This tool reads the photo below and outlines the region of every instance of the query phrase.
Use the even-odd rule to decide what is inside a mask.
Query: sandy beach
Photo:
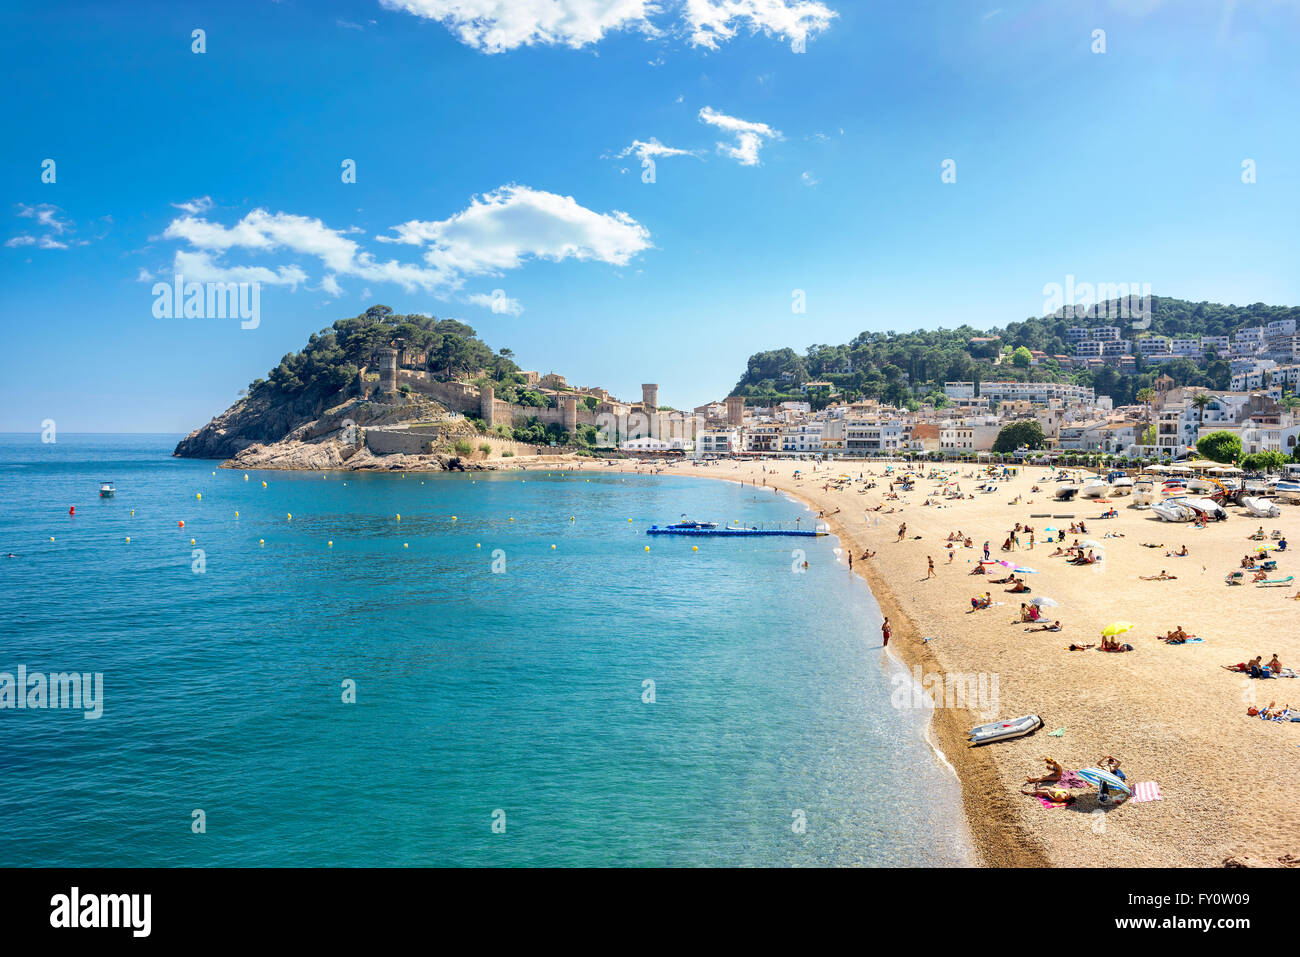
[[[720,478],[780,490],[825,513],[831,530],[854,555],[853,573],[864,575],[894,630],[889,649],[926,675],[981,674],[997,677],[997,718],[1039,713],[1045,726],[1031,736],[971,749],[966,743],[968,728],[992,719],[974,709],[936,708],[933,731],[938,745],[959,773],[971,832],[984,864],[1010,866],[1279,866],[1300,864],[1300,815],[1292,793],[1300,771],[1300,725],[1246,716],[1248,705],[1300,704],[1300,679],[1251,680],[1222,666],[1276,653],[1288,668],[1300,659],[1295,587],[1228,586],[1224,579],[1257,544],[1247,539],[1258,527],[1293,532],[1300,510],[1284,505],[1281,518],[1259,520],[1230,505],[1230,519],[1204,528],[1167,523],[1117,496],[1115,519],[1099,518],[1111,505],[1093,500],[1057,503],[1047,468],[1029,467],[988,494],[976,492],[984,477],[960,477],[961,489],[975,497],[952,501],[939,495],[940,482],[924,479],[891,501],[883,463],[803,463],[776,461],[654,467],[635,463],[608,464],[584,460],[582,469]],[[1049,809],[1020,792],[1027,777],[1044,774],[1044,755],[1071,769],[1090,767],[1107,754],[1119,759],[1130,783],[1157,782],[1162,799],[1100,807],[1094,790],[1081,791],[1073,806]],[[1046,532],[1083,520],[1089,532],[1065,538],[1094,541],[1103,561],[1081,568],[1052,555]],[[1030,595],[1006,594],[1001,565],[988,576],[971,576],[988,541],[992,560],[1010,560],[1032,568]],[[1056,600],[1044,617],[1061,620],[1064,631],[1029,633],[1019,619],[1020,603],[1036,595]],[[1106,624],[1131,621],[1129,654],[1066,650],[1070,643],[1097,643]],[[1037,543],[1004,553],[1002,544],[1017,522],[1035,528]],[[1178,625],[1202,641],[1174,646],[1156,639]],[[876,479],[878,487],[826,485],[842,473]],[[974,541],[971,549],[957,543],[950,563],[946,538],[959,529]],[[972,613],[970,598],[987,591],[999,605]],[[1300,559],[1280,554],[1278,578],[1296,572]],[[947,464],[949,475],[966,476],[975,469]],[[812,572],[849,574],[845,555],[834,569]],[[927,556],[934,558],[935,577],[927,579]],[[879,648],[880,635],[871,633],[867,648]],[[1188,557],[1165,556],[1186,544]],[[1148,582],[1164,570],[1175,579]],[[533,469],[560,465],[529,462]]]

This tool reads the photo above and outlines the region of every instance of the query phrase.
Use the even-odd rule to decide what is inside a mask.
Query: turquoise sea
[[[922,739],[926,713],[890,707],[898,665],[880,651],[879,614],[868,588],[838,561],[834,538],[743,541],[647,538],[644,528],[678,519],[811,524],[803,505],[765,491],[697,478],[603,475],[598,465],[566,472],[451,475],[240,472],[169,456],[178,436],[61,436],[51,445],[34,435],[0,435],[0,555],[6,614],[0,672],[102,672],[103,716],[88,721],[76,710],[0,709],[0,865],[490,865],[951,865],[971,863],[956,781]],[[97,498],[101,479],[116,483],[116,498]],[[193,833],[194,810],[202,809],[206,832]],[[355,682],[355,703],[344,703],[346,681]]]

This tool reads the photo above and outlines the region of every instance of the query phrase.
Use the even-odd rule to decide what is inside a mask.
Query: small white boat
[[[1152,505],[1160,500],[1160,495],[1154,482],[1144,479],[1135,482],[1132,489],[1133,505],[1148,506]]]
[[[1129,477],[1125,476],[1116,479],[1110,486],[1110,494],[1113,496],[1122,496],[1131,494],[1134,490],[1135,484],[1134,480]]]
[[[1196,514],[1195,511],[1176,500],[1166,500],[1152,503],[1151,509],[1161,520],[1171,522],[1188,522],[1194,520]]]
[[[1060,501],[1069,501],[1073,500],[1080,490],[1078,486],[1072,485],[1065,485],[1056,490],[1055,494],[1055,498]]]
[[[1104,479],[1096,478],[1087,482],[1078,493],[1080,498],[1099,498],[1105,496],[1111,487]]]
[[[1220,504],[1210,499],[1198,498],[1172,498],[1151,507],[1165,521],[1192,521],[1202,514],[1208,520],[1216,521],[1226,519],[1228,513]]]
[[[100,498],[110,498],[115,496],[115,488],[112,482],[103,482],[100,487],[99,494]]]
[[[1272,502],[1261,497],[1247,495],[1239,497],[1239,504],[1246,509],[1251,516],[1265,518],[1275,518],[1281,515],[1280,509]]]
[[[979,726],[972,729],[969,736],[972,746],[1020,737],[1035,731],[1043,725],[1042,719],[1037,715],[1028,715],[1017,718]]]
[[[1287,481],[1278,481],[1276,487],[1278,497],[1287,501],[1300,501],[1300,483]]]

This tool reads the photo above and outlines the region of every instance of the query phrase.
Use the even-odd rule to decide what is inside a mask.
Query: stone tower
[[[725,401],[728,425],[735,427],[739,427],[743,425],[744,396],[728,396]]]
[[[658,388],[657,384],[642,384],[642,403],[645,409],[646,414],[652,416],[658,409],[658,401],[657,394]]]
[[[578,422],[578,401],[576,396],[564,396],[562,400],[563,420],[563,428],[572,435],[576,434]]]
[[[379,389],[385,393],[397,392],[397,350],[390,348],[380,350],[378,355],[379,361]]]
[[[480,416],[488,429],[492,429],[495,425],[495,396],[493,387],[484,385],[480,391]]]

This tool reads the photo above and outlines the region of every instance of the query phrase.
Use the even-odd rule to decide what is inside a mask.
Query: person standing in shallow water
[[[883,642],[882,647],[887,647],[891,634],[890,622],[888,617],[885,617],[882,626],[882,634]]]

